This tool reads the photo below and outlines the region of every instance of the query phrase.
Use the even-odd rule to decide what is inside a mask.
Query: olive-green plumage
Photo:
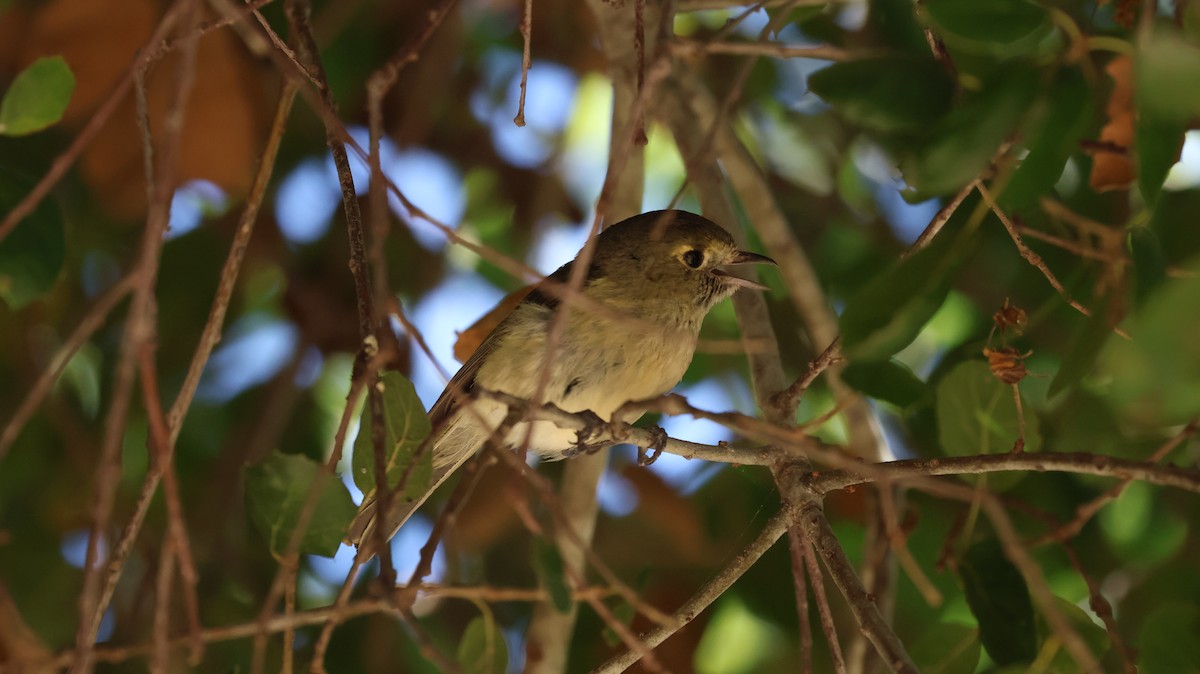
[[[544,378],[543,400],[571,412],[590,410],[606,420],[623,403],[665,394],[680,381],[692,358],[702,322],[711,307],[741,287],[763,288],[757,284],[729,274],[726,268],[734,264],[774,262],[760,255],[740,251],[727,231],[701,216],[682,211],[655,211],[629,218],[606,229],[597,237],[579,302],[561,290],[570,279],[573,262],[563,266],[540,285],[497,326],[452,380],[429,413],[434,435],[432,447],[435,472],[431,491],[474,454],[507,414],[506,406],[492,400],[475,399],[468,405],[459,403],[475,389],[503,392],[524,399],[534,399]],[[575,433],[538,420],[531,431],[526,423],[516,425],[505,440],[515,447],[529,437],[528,449],[550,460],[563,458],[575,446]],[[358,544],[375,520],[374,501],[368,497],[347,538]],[[419,499],[395,503],[386,524],[392,535],[429,494]],[[547,359],[547,337],[556,314],[565,311],[561,333],[553,358]]]

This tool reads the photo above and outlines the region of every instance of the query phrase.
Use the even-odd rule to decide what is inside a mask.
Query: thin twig
[[[904,674],[917,674],[917,669],[903,645],[881,614],[873,596],[869,593],[859,578],[816,501],[812,500],[800,505],[799,523],[805,534],[821,557],[832,579],[842,593],[861,630],[871,642],[892,671]]]
[[[973,182],[965,186],[940,208],[926,227],[910,247],[901,255],[902,259],[915,252],[924,248],[939,234],[941,230],[951,218],[961,204],[974,188]]]
[[[827,45],[803,46],[761,41],[755,42],[701,41],[676,38],[670,46],[671,51],[682,56],[692,56],[700,53],[745,56],[762,56],[782,58],[810,58],[837,62],[868,58],[873,54],[863,51],[858,52]]]
[[[1069,522],[1033,542],[1031,545],[1035,546],[1050,542],[1064,542],[1079,534],[1087,523],[1109,502],[1116,499],[1135,478],[1126,477],[1097,497],[1077,508],[1075,517]],[[1158,463],[1178,447],[1195,435],[1200,427],[1196,419],[1189,423],[1177,434],[1157,448],[1149,457],[1148,462]]]
[[[800,658],[800,671],[804,674],[812,674],[812,650],[813,646],[808,596],[808,583],[804,560],[804,548],[807,544],[797,528],[789,528],[788,534],[791,568],[796,601],[799,630]],[[817,577],[812,580],[819,583],[821,579]]]
[[[675,624],[670,626],[659,626],[641,637],[641,641],[647,648],[654,649],[685,625],[693,620],[727,590],[769,549],[778,541],[789,528],[797,512],[786,506],[770,519],[753,542],[738,555],[675,612],[674,617]],[[624,671],[639,660],[638,651],[627,650],[594,669],[592,674],[616,674]]]
[[[815,552],[798,527],[793,527],[797,538],[803,540],[801,548],[802,561],[807,568],[817,607],[820,622],[829,650],[835,674],[846,674],[847,670],[836,627],[825,589],[824,578],[817,560]]]
[[[136,357],[143,343],[153,338],[155,330],[155,299],[154,288],[168,217],[185,107],[194,82],[197,43],[192,41],[185,44],[175,80],[171,101],[162,128],[163,145],[156,171],[146,177],[151,197],[137,265],[134,297],[123,333],[114,379],[112,402],[105,423],[104,438],[96,475],[96,494],[92,512],[93,520],[86,557],[84,583],[79,602],[79,627],[76,634],[76,658],[72,665],[72,672],[86,672],[91,670],[91,656],[102,617],[111,599],[125,559],[120,554],[120,545],[113,556],[101,585],[98,544],[108,528],[120,474],[120,454],[127,412],[131,401]],[[153,145],[143,91],[139,97],[139,118],[145,151],[149,153]],[[186,25],[195,15],[193,2],[186,0],[178,4],[181,18]],[[139,81],[143,71],[137,70]]]
[[[24,427],[40,406],[54,384],[59,379],[74,355],[103,324],[110,313],[133,288],[136,280],[136,275],[130,272],[105,291],[83,318],[48,363],[0,434],[0,463],[4,459]]]
[[[526,126],[525,117],[525,108],[528,72],[531,66],[532,1],[533,0],[525,0],[523,13],[519,28],[523,43],[521,74],[519,87],[520,91],[519,97],[518,110],[513,120],[514,124],[518,127]]]
[[[794,418],[796,409],[801,397],[821,373],[841,359],[838,352],[840,341],[840,337],[832,342],[818,357],[810,362],[805,372],[783,391],[772,396],[771,401],[775,407],[779,408],[781,416],[786,419]]]

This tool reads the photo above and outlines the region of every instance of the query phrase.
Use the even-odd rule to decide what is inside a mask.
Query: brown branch
[[[154,674],[167,674],[169,670],[169,643],[168,636],[170,628],[170,593],[174,569],[174,538],[167,537],[164,541],[158,561],[158,568],[156,577],[154,619],[153,624],[153,652],[150,664],[150,671]],[[195,636],[189,638],[194,642]]]
[[[1072,253],[1081,257],[1109,263],[1126,262],[1125,256],[1096,250],[1033,228],[1025,225],[1017,224],[1016,229],[1021,235],[1048,243],[1068,252]]]
[[[1109,502],[1117,498],[1134,479],[1133,477],[1126,477],[1094,499],[1078,507],[1075,518],[1032,543],[1033,546],[1053,541],[1064,542],[1079,534],[1088,521]],[[1164,443],[1153,452],[1147,461],[1153,463],[1158,463],[1178,447],[1195,435],[1200,427],[1197,420],[1192,420],[1181,431]]]
[[[824,495],[832,491],[876,481],[881,476],[898,481],[920,476],[966,475],[996,472],[1060,472],[1135,480],[1200,493],[1200,471],[1088,453],[1063,453],[1005,454],[902,460],[871,465],[870,471],[833,470],[813,473],[806,481],[817,494]]]
[[[285,82],[279,96],[273,120],[258,168],[222,269],[206,322],[191,360],[183,384],[170,409],[167,419],[170,430],[169,446],[173,447],[181,431],[184,419],[192,401],[208,359],[220,339],[225,318],[258,217],[273,171],[280,146],[296,93],[296,84]]]
[[[873,596],[869,593],[856,573],[816,500],[810,500],[800,505],[799,524],[805,535],[820,555],[832,579],[842,593],[863,634],[869,639],[890,669],[903,674],[916,674],[918,670],[902,644],[880,612]]]
[[[901,255],[902,259],[915,252],[924,248],[936,237],[951,218],[961,204],[974,188],[974,184],[970,183],[965,186],[940,208],[923,231],[910,247],[910,248]]]
[[[167,539],[162,546],[163,556],[169,556],[168,565],[177,559],[184,590],[184,598],[190,634],[193,639],[191,657],[193,666],[198,664],[201,654],[201,645],[198,639],[200,629],[199,606],[197,595],[198,576],[196,571],[173,463],[167,422],[162,412],[157,382],[153,343],[147,342],[142,347],[139,357],[139,369],[143,400],[148,417],[150,465],[155,467],[154,472],[165,476],[165,499],[167,514]],[[161,610],[166,611],[168,600],[163,597],[156,597],[165,604]],[[166,583],[163,587],[169,592],[170,576],[161,583]]]
[[[130,273],[123,277],[103,293],[51,359],[8,422],[0,435],[0,463],[4,459],[22,430],[40,406],[75,354],[103,324],[110,313],[133,288],[136,280],[136,274]]]
[[[791,571],[793,579],[793,586],[795,593],[799,632],[800,656],[800,671],[804,674],[812,674],[812,634],[809,610],[807,574],[805,569],[804,556],[804,548],[807,544],[796,528],[790,528],[788,532]],[[814,580],[821,580],[818,576]]]
[[[519,28],[523,41],[522,61],[518,110],[513,120],[514,124],[518,127],[526,126],[525,117],[525,105],[527,89],[527,80],[528,72],[531,66],[532,1],[533,0],[525,0],[522,18]]]
[[[974,184],[989,207],[995,214],[1011,237],[1021,257],[1040,272],[1059,295],[1073,308],[1085,316],[1091,316],[1090,310],[1075,300],[1056,277],[1042,258],[1026,244],[1012,222],[999,206],[987,188],[982,181],[977,180]],[[1115,333],[1129,339],[1129,335],[1119,328],[1113,327]]]
[[[197,44],[194,40],[185,44],[169,106],[162,128],[163,145],[156,171],[147,176],[151,198],[135,272],[136,276],[133,300],[122,337],[114,378],[112,402],[106,417],[103,443],[96,473],[96,492],[92,513],[93,520],[86,557],[83,588],[79,601],[79,626],[76,634],[75,659],[72,665],[72,672],[86,672],[91,670],[91,656],[101,619],[112,597],[125,560],[119,546],[108,566],[102,586],[100,576],[99,543],[109,525],[121,471],[120,453],[128,409],[131,401],[136,357],[142,345],[154,337],[156,303],[154,289],[165,231],[169,220],[169,203],[173,189],[185,107],[194,82]],[[145,150],[150,153],[153,141],[150,134],[143,96],[139,96],[139,118]],[[185,0],[176,4],[180,13],[179,18],[186,26],[196,15],[193,2]]]
[[[820,374],[832,365],[842,360],[839,353],[840,337],[832,342],[818,357],[810,362],[806,371],[784,390],[774,394],[771,398],[772,405],[778,409],[781,417],[785,419],[793,419],[801,397]]]
[[[761,56],[783,58],[811,58],[838,62],[867,58],[875,54],[865,51],[854,51],[828,45],[802,46],[763,41],[753,42],[704,41],[676,38],[670,45],[671,52],[686,57],[701,54],[712,54],[746,56]]]
[[[694,619],[726,591],[768,550],[779,540],[788,529],[796,514],[795,510],[785,504],[784,508],[770,519],[753,542],[739,554],[674,613],[674,625],[659,626],[642,636],[641,643],[652,650]],[[616,674],[624,671],[638,661],[638,651],[627,650],[594,669],[592,674]]]
[[[826,594],[823,577],[813,548],[798,527],[793,526],[790,532],[798,540],[802,542],[800,553],[802,561],[807,568],[816,601],[820,623],[830,652],[830,657],[836,674],[846,674],[847,670],[830,605]]]

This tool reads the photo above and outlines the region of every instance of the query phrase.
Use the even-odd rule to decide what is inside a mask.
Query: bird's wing
[[[546,291],[547,284],[563,284],[569,281],[572,265],[568,262],[536,286],[491,332],[453,377],[428,413],[432,436],[427,451],[437,451],[441,435],[445,432],[460,402],[476,389],[476,378],[483,362],[495,349],[507,331],[509,318],[527,304],[542,306],[553,311],[560,302],[557,295]],[[474,452],[464,452],[461,459],[436,471],[429,489],[416,500],[396,499],[386,520],[390,539],[404,523],[453,472],[472,456]],[[371,545],[366,536],[377,523],[375,498],[372,492],[366,496],[355,519],[349,528],[345,541],[358,545]]]

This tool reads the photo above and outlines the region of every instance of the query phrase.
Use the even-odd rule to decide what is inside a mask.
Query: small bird
[[[703,319],[715,304],[743,287],[765,290],[765,286],[731,274],[727,268],[746,263],[776,264],[769,257],[739,250],[730,234],[711,220],[689,212],[674,210],[643,213],[613,225],[598,234],[581,293],[589,302],[572,302],[546,373],[547,338],[556,315],[565,304],[550,285],[566,286],[575,262],[565,264],[540,284],[492,331],[453,378],[429,412],[434,472],[430,489],[418,499],[408,500],[398,493],[386,518],[379,523],[373,495],[367,495],[346,539],[357,545],[370,545],[373,526],[386,526],[389,539],[443,481],[478,451],[507,415],[507,406],[495,400],[469,397],[476,390],[498,391],[523,399],[534,399],[543,380],[542,399],[570,412],[591,411],[607,422],[623,403],[663,395],[680,381],[693,357]],[[577,433],[544,420],[515,424],[504,440],[510,447],[522,446],[548,460],[564,459],[575,448]]]

